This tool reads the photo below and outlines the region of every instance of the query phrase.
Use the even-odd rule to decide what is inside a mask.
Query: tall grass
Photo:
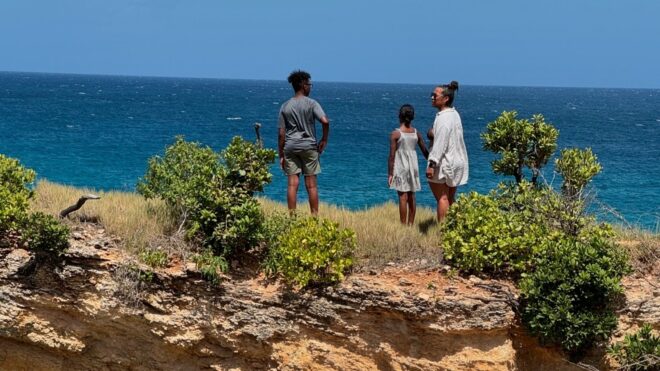
[[[134,252],[155,248],[162,244],[166,244],[175,227],[176,222],[167,210],[165,203],[160,200],[148,200],[135,193],[119,192],[115,191],[107,192],[84,188],[76,188],[57,184],[44,180],[40,180],[35,189],[35,194],[30,208],[57,216],[60,211],[73,204],[84,194],[90,193],[98,195],[102,198],[98,200],[88,200],[81,209],[70,214],[69,218],[85,221],[99,221],[108,232],[121,238],[121,242],[124,247]]]
[[[356,265],[362,268],[383,266],[390,262],[399,263],[407,263],[411,260],[425,260],[428,265],[436,264],[441,260],[440,237],[439,227],[434,222],[435,212],[428,208],[418,207],[415,224],[409,227],[401,224],[399,220],[398,205],[390,202],[376,206],[367,209],[354,211],[321,203],[319,216],[336,221],[343,227],[352,229],[357,235]],[[275,213],[287,213],[286,205],[263,198],[259,198],[266,217]],[[309,215],[307,205],[300,205],[297,212],[301,215]]]
[[[636,272],[641,273],[645,273],[649,272],[656,273],[660,273],[660,267],[657,262],[660,262],[660,231],[656,229],[655,233],[650,231],[632,227],[627,227],[616,225],[614,229],[620,246],[625,250],[630,258],[630,262]],[[652,270],[658,270],[655,272]]]
[[[56,215],[63,209],[75,203],[81,195],[91,193],[99,195],[101,199],[88,201],[81,209],[69,215],[72,220],[97,221],[103,225],[108,232],[121,238],[123,247],[135,253],[162,247],[171,255],[174,248],[174,253],[181,253],[182,238],[167,237],[173,235],[176,230],[176,221],[168,212],[165,203],[160,200],[148,200],[135,193],[113,191],[109,192],[66,186],[43,180],[37,184],[31,207],[36,210]],[[320,216],[331,219],[356,232],[358,243],[356,254],[357,267],[375,267],[382,266],[390,262],[405,263],[415,259],[419,261],[426,260],[427,265],[437,264],[441,259],[439,228],[434,223],[434,212],[427,208],[418,208],[415,226],[408,227],[401,225],[398,216],[398,206],[393,202],[363,210],[353,211],[322,203]],[[286,205],[263,198],[259,199],[266,216],[276,213],[287,213]],[[301,205],[300,214],[309,214],[306,205]]]

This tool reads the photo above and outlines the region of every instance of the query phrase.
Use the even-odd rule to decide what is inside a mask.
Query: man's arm
[[[318,145],[319,154],[321,154],[324,150],[327,145],[327,142],[329,134],[329,121],[327,117],[323,116],[319,121],[321,122],[322,126],[322,137]]]
[[[278,148],[279,160],[281,168],[284,169],[284,155],[285,135],[285,129],[281,126],[278,131]]]

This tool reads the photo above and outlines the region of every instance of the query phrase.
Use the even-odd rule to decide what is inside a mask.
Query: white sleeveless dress
[[[417,130],[412,133],[406,133],[396,129],[400,131],[400,136],[397,142],[397,149],[395,155],[393,174],[393,179],[389,189],[394,189],[400,192],[415,192],[421,190],[419,174],[418,155],[417,157],[416,147],[418,140]]]

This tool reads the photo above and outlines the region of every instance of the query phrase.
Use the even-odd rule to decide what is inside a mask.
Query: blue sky
[[[634,87],[660,88],[660,1],[654,0],[551,0],[451,0],[366,1],[358,0],[261,0],[0,0],[0,71],[20,71],[255,79],[284,79],[291,70],[301,68],[309,70],[315,80],[372,82],[433,83],[457,80],[463,84],[525,86]]]

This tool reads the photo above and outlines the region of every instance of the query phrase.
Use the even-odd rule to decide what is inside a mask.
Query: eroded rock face
[[[37,263],[30,275],[21,275],[22,267],[35,263],[27,251],[0,251],[0,370],[50,370],[65,369],[124,370],[269,369],[292,370],[564,370],[577,369],[553,350],[540,347],[517,326],[514,309],[517,293],[514,287],[506,282],[471,279],[448,279],[436,272],[401,272],[393,268],[374,275],[354,275],[340,286],[294,293],[274,284],[267,285],[261,276],[235,277],[215,286],[202,281],[198,275],[183,268],[157,272],[151,283],[140,282],[140,275],[126,268],[128,259],[99,226],[89,225],[74,234],[71,248],[63,263],[52,265]]]

